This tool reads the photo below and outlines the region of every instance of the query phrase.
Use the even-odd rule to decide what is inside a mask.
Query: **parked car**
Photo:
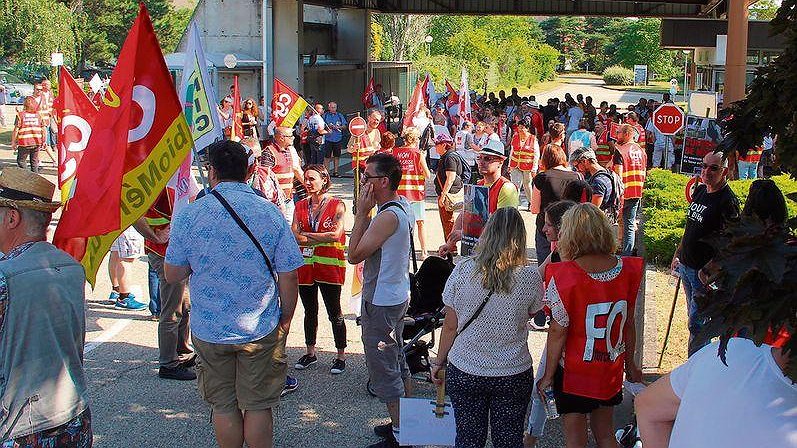
[[[25,97],[33,95],[34,91],[33,85],[25,82],[17,77],[6,72],[0,72],[0,82],[5,88],[5,103],[19,105],[23,104]]]

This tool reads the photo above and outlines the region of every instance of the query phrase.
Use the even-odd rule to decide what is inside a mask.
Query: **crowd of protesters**
[[[275,409],[281,396],[298,388],[298,380],[287,375],[286,340],[298,301],[304,306],[305,353],[293,364],[300,371],[320,362],[316,347],[320,293],[334,337],[336,353],[328,365],[330,375],[346,373],[347,330],[340,301],[347,270],[362,263],[361,336],[372,389],[386,407],[390,421],[373,429],[381,439],[374,447],[401,446],[400,398],[412,396],[412,384],[402,346],[403,321],[411,297],[409,258],[417,234],[422,258],[428,255],[424,226],[427,194],[434,190],[443,232],[439,255],[456,254],[465,229],[461,209],[466,184],[487,188],[489,217],[471,256],[459,259],[443,292],[445,318],[438,351],[430,372],[433,382],[442,369],[456,418],[456,447],[484,447],[489,432],[494,447],[535,446],[546,418],[561,415],[567,447],[585,447],[590,429],[599,447],[616,446],[612,409],[623,401],[623,380],[643,381],[637,354],[635,305],[645,264],[636,254],[637,220],[649,163],[668,168],[674,158],[646,122],[657,102],[647,99],[623,112],[603,101],[596,108],[591,97],[552,99],[544,107],[514,91],[473,99],[472,120],[451,113],[444,102],[414,111],[409,127],[389,129],[384,108],[369,109],[365,135],[345,141],[347,120],[334,103],[315,103],[295,128],[269,125],[263,99],[242,102],[240,141],[220,141],[204,150],[210,187],[176,215],[166,192],[135,225],[148,255],[158,307],[149,309],[158,321],[160,378],[198,381],[201,396],[213,408],[212,423],[220,447],[272,446]],[[3,446],[91,446],[91,420],[81,364],[84,322],[82,268],[44,241],[46,225],[59,204],[52,201],[55,186],[21,166],[0,173],[0,334],[5,356],[0,374],[16,383],[4,393]],[[702,240],[739,215],[739,203],[727,185],[727,160],[722,153],[709,153],[701,166],[702,183],[688,209],[685,234],[673,261],[685,282],[689,304],[690,360],[644,394],[637,405],[643,440],[655,447],[676,439],[683,447],[714,441],[680,420],[683,412],[705,422],[707,393],[698,389],[711,381],[716,391],[738,390],[729,379],[715,380],[724,367],[713,355],[703,328],[710,320],[697,309],[695,296],[705,291],[706,268],[715,254]],[[734,365],[734,373],[777,404],[782,413],[769,419],[764,398],[753,404],[761,415],[746,427],[763,446],[795,446],[787,413],[797,405],[797,387],[783,381],[788,352],[735,339],[730,350],[773,369],[751,373]],[[350,152],[359,187],[351,235],[345,233],[346,202],[330,193],[344,151]],[[73,313],[42,302],[45,317],[59,334],[23,326],[31,311],[8,304],[34,300],[33,285],[50,284]],[[129,240],[117,240],[109,272],[117,287],[110,298],[119,309],[143,309],[126,286],[124,268],[134,251]],[[744,212],[782,223],[784,198],[771,181],[758,180],[750,187],[757,201],[776,203],[776,210],[747,202]],[[44,132],[25,130],[25,120],[44,126],[43,112],[26,103],[13,143],[29,137],[41,148]],[[529,328],[547,331],[546,347],[535,374],[527,340]],[[527,232],[520,209],[537,214],[534,232],[537,265],[527,257]],[[232,137],[236,119],[231,97],[220,103],[219,116]],[[43,333],[33,348],[7,337],[9,330]],[[727,401],[742,409],[747,406],[741,395]],[[747,446],[725,436],[723,446]],[[728,412],[729,422],[743,418]],[[65,392],[70,400],[54,400]]]

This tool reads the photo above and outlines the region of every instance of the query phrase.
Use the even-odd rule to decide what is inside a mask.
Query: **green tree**
[[[3,18],[0,22],[0,59],[4,59],[12,63],[21,63],[39,65],[49,65],[51,52],[62,51],[68,61],[74,61],[74,38],[71,27],[73,22],[70,10],[63,4],[54,2],[50,0],[3,0]]]
[[[750,21],[751,20],[761,20],[770,21],[775,18],[777,11],[781,4],[781,0],[759,0],[748,7]]]
[[[539,24],[545,35],[545,42],[552,47],[558,49],[561,54],[560,60],[565,70],[573,70],[581,67],[586,58],[584,50],[584,43],[587,37],[586,28],[586,21],[581,17],[556,17],[548,18]]]
[[[631,69],[635,64],[648,65],[650,71],[659,74],[670,76],[674,74],[676,70],[673,63],[675,56],[674,52],[662,49],[660,45],[660,31],[661,23],[660,19],[627,19],[617,23],[613,27],[616,38],[614,47],[610,47],[613,51],[612,62]]]

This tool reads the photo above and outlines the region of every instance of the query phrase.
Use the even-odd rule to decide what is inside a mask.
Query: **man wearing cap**
[[[618,219],[620,198],[618,197],[619,191],[618,185],[611,173],[597,162],[597,156],[592,148],[582,147],[573,151],[570,156],[570,162],[575,170],[583,174],[593,190],[591,202],[602,210],[613,224],[616,225]]]
[[[52,200],[56,185],[38,175],[17,167],[8,167],[0,175],[0,252],[5,254],[0,259],[0,400],[2,407],[0,414],[0,446],[27,447],[89,447],[92,443],[91,415],[89,410],[87,384],[83,369],[83,349],[85,340],[84,269],[75,259],[46,241],[46,232],[54,212],[61,204]]]
[[[503,146],[500,141],[489,139],[487,143],[478,153],[477,162],[482,179],[476,185],[488,187],[488,212],[492,215],[498,208],[519,206],[519,193],[517,187],[510,181],[501,175],[502,166],[506,158]],[[457,218],[452,231],[444,244],[440,246],[438,253],[442,256],[457,252],[456,243],[462,239],[463,218],[461,213]]]

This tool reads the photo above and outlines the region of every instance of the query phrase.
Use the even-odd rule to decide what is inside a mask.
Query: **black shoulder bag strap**
[[[474,313],[463,326],[457,334],[457,336],[464,332],[467,327],[478,317],[483,310],[486,305],[493,294],[494,291],[491,290],[479,306]]]
[[[276,284],[278,282],[278,278],[272,266],[271,262],[260,243],[226,200],[219,192],[214,189],[210,193],[221,203],[238,225],[247,235],[252,241],[263,257],[271,275]]]
[[[411,258],[413,266],[414,273],[417,273],[418,269],[414,243],[414,240],[412,223],[409,223],[410,249]],[[391,201],[384,204],[379,209],[380,212],[392,206],[398,207],[408,216],[407,212],[401,204],[397,201]]]

